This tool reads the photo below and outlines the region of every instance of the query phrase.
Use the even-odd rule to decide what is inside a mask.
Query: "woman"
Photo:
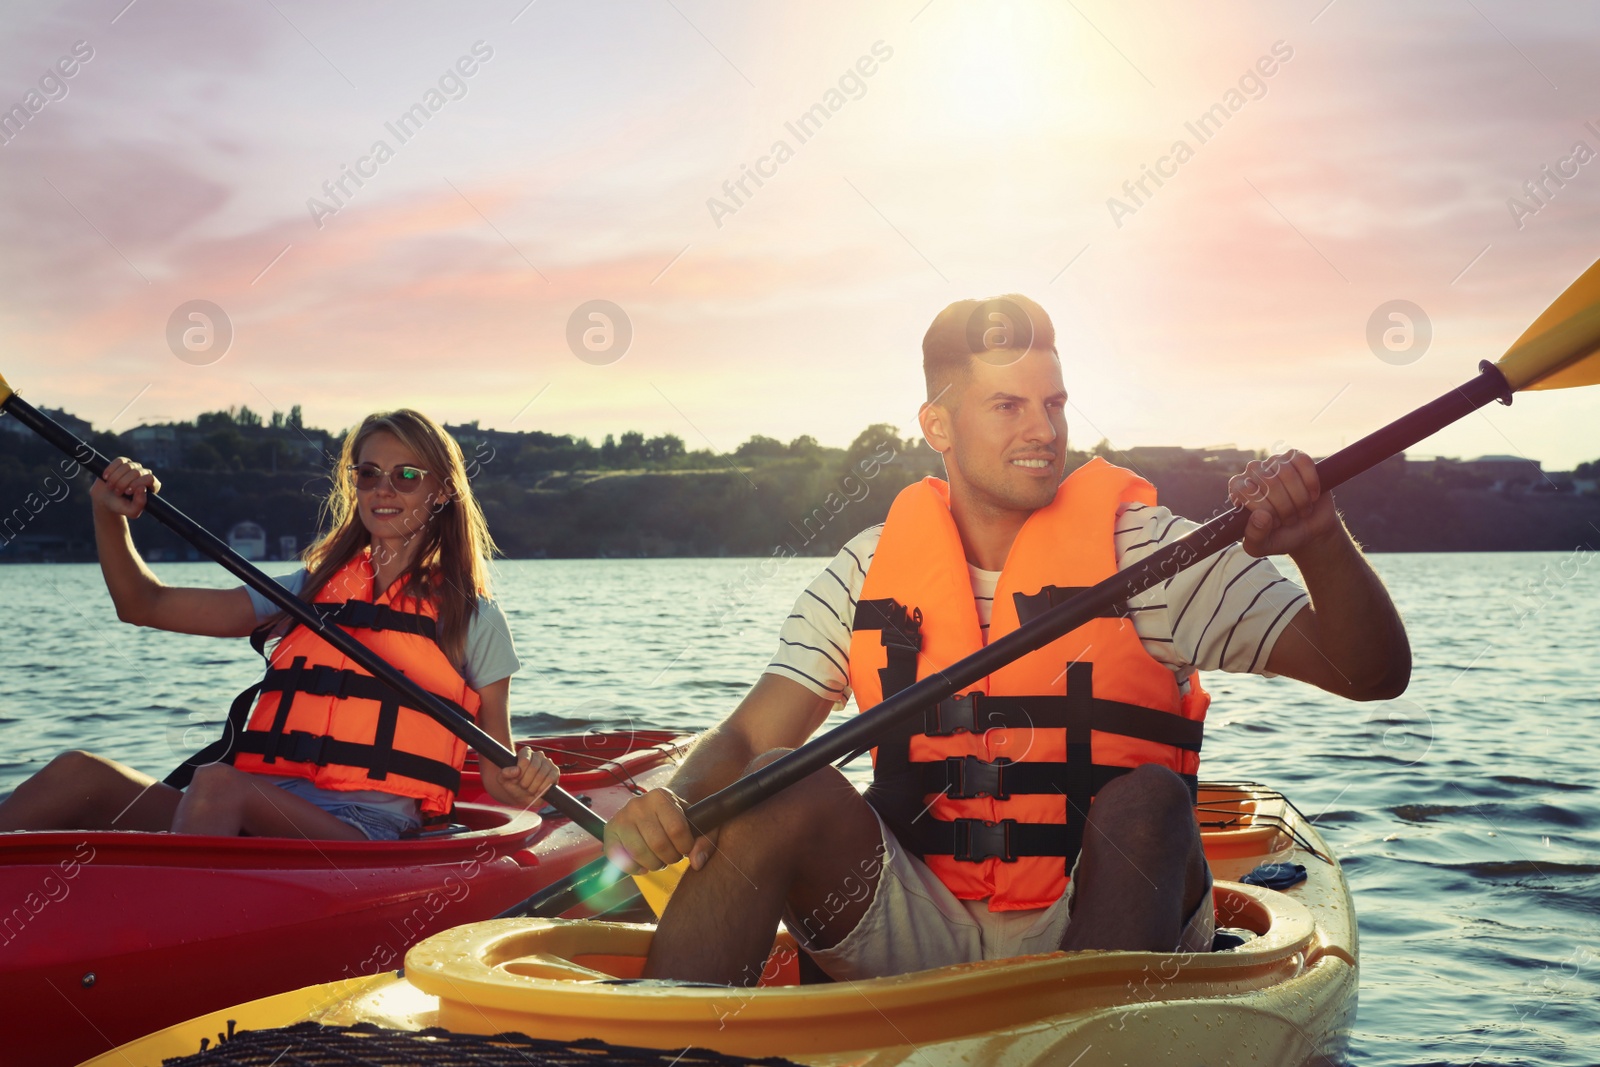
[[[466,746],[423,712],[401,705],[394,693],[304,627],[294,626],[255,591],[165,587],[138,557],[127,526],[161,484],[146,467],[119,457],[91,488],[99,560],[119,618],[137,625],[207,636],[246,636],[265,626],[278,640],[254,705],[240,704],[229,725],[233,762],[202,762],[182,791],[112,760],[81,751],[64,752],[0,803],[0,829],[120,829],[336,839],[392,839],[450,808]],[[502,744],[510,745],[508,702],[510,675],[520,668],[503,614],[489,596],[487,563],[494,544],[467,479],[460,447],[435,422],[405,409],[368,416],[346,439],[326,509],[330,530],[305,552],[305,569],[279,582],[337,622],[422,686],[459,705]],[[484,776],[484,787],[501,803],[521,807],[535,805],[559,776],[549,759],[524,747],[516,765]]]

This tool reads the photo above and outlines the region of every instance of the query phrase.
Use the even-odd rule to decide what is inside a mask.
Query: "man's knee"
[[[1158,820],[1193,820],[1193,802],[1187,782],[1175,772],[1159,764],[1144,764],[1112,780],[1100,789],[1095,798],[1094,808],[1136,808],[1147,818]]]
[[[776,748],[763,753],[748,763],[744,769],[743,774],[747,775],[759,770],[774,762],[778,759],[794,750],[790,748]]]
[[[825,767],[779,791],[751,809],[749,813],[764,812],[771,816],[787,811],[790,815],[807,812],[820,806],[830,806],[842,799],[841,786],[848,788],[848,783],[838,771],[830,767]],[[787,748],[779,748],[763,753],[748,764],[743,772],[747,775],[758,772],[794,750]]]
[[[1117,803],[1133,803],[1192,811],[1194,803],[1189,796],[1189,782],[1159,763],[1145,763],[1103,784],[1094,800],[1114,798]]]
[[[753,837],[759,842],[774,843],[793,842],[792,835],[825,831],[826,826],[838,818],[840,806],[856,800],[863,804],[858,793],[837,770],[830,767],[817,771],[771,796],[729,821],[723,828],[718,846],[726,846],[732,838]],[[746,767],[746,774],[759,770],[793,750],[777,749],[761,754]]]

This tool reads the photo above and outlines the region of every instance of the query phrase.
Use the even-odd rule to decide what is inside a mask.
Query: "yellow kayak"
[[[411,1062],[461,1062],[444,1056],[453,1035],[527,1034],[529,1063],[540,1043],[599,1039],[609,1044],[677,1053],[689,1046],[737,1057],[780,1056],[803,1064],[1072,1064],[1076,1067],[1147,1064],[1313,1064],[1340,1061],[1357,1000],[1356,923],[1343,873],[1316,831],[1282,795],[1254,784],[1201,785],[1197,812],[1216,885],[1217,926],[1230,929],[1242,943],[1208,953],[1060,952],[956,966],[861,982],[800,984],[794,940],[781,930],[760,988],[744,989],[636,981],[654,932],[649,925],[587,921],[512,919],[469,924],[437,934],[410,949],[402,971],[287,992],[180,1024],[89,1061],[97,1067],[156,1067],[167,1057],[190,1056],[231,1033],[271,1030],[308,1022],[336,1028],[372,1024],[418,1046]],[[262,1042],[264,1063],[280,1047],[280,1067],[291,1067],[309,1047],[302,1028],[293,1036],[253,1033],[229,1043]],[[1305,874],[1296,884],[1277,889],[1239,881],[1265,864],[1280,865],[1256,877]],[[371,1029],[315,1031],[331,1040],[373,1041]],[[413,1036],[427,1027],[454,1033]]]

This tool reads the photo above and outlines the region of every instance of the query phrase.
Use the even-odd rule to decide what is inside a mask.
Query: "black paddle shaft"
[[[339,626],[324,621],[315,611],[233,551],[228,545],[157,494],[148,494],[145,511],[262,595],[304,627],[309,628],[334,648],[404,697],[408,704],[430,715],[498,768],[516,765],[517,759],[514,753],[432,693],[419,686]],[[13,393],[0,407],[99,478],[110,463],[103,455]],[[549,804],[597,839],[603,837],[604,821],[570,793],[554,785],[544,797]]]
[[[1092,620],[1125,605],[1127,601],[1239,539],[1245,531],[1249,511],[1237,505],[1137,563],[1047,611],[971,655],[893,695],[853,719],[688,807],[685,814],[697,832],[705,833],[836,760],[865,751],[896,726],[1026,654],[1044,646]],[[1320,488],[1325,492],[1493,401],[1511,404],[1512,390],[1497,366],[1484,360],[1477,377],[1317,463]],[[600,885],[606,861],[600,858],[506,913],[553,917],[573,908]]]

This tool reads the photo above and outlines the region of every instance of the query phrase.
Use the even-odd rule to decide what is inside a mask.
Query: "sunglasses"
[[[429,471],[409,465],[396,466],[392,471],[386,471],[374,464],[366,463],[349,467],[356,489],[365,491],[376,489],[386,478],[397,492],[404,494],[411,494],[420,489]]]

